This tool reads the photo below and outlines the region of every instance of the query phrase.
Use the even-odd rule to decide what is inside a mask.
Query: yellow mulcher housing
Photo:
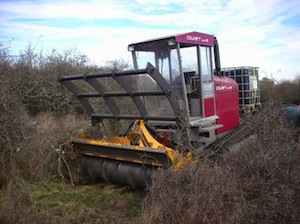
[[[173,164],[175,165],[173,169],[179,169],[185,160],[192,158],[188,155],[184,157],[177,151],[167,147],[158,142],[148,131],[143,120],[137,120],[132,125],[127,134],[123,137],[115,137],[111,139],[101,140],[90,139],[84,136],[80,136],[72,142],[79,151],[82,156],[82,167],[87,174],[95,180],[103,180],[106,182],[128,185],[134,188],[144,187],[150,181],[154,171],[157,168],[164,168],[169,167]]]
[[[104,128],[107,120],[111,119],[115,121],[124,120],[132,120],[132,124],[123,136],[103,139],[91,139],[82,135],[73,141],[75,147],[82,158],[82,169],[93,179],[113,183],[129,185],[134,188],[144,187],[149,181],[157,168],[180,167],[185,159],[191,159],[188,146],[192,142],[208,145],[216,140],[216,130],[224,126],[217,123],[215,92],[213,68],[213,57],[216,71],[220,72],[220,66],[217,42],[215,36],[196,32],[185,33],[128,45],[128,49],[133,55],[134,69],[125,71],[117,71],[79,75],[58,76],[57,80],[74,94],[84,107],[91,118],[93,124],[100,122]],[[229,88],[226,92],[232,92],[234,88]]]

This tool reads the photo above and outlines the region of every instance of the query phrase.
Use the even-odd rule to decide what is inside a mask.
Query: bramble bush
[[[169,170],[158,174],[149,188],[143,208],[142,223],[243,223],[297,223],[300,219],[300,168],[299,164],[300,156],[300,148],[293,139],[291,128],[280,114],[280,107],[274,108],[265,108],[251,120],[250,126],[254,134],[246,141],[240,144],[238,148],[231,152],[218,156],[213,164],[209,159],[200,158],[200,162],[193,166],[185,168],[177,172]]]

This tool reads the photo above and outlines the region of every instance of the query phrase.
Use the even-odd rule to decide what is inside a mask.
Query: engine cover
[[[214,78],[215,85],[216,103],[216,114],[220,117],[217,121],[218,124],[222,124],[224,126],[221,128],[216,130],[216,134],[219,134],[232,129],[238,126],[239,126],[240,122],[239,117],[239,99],[238,84],[231,78],[216,76]]]

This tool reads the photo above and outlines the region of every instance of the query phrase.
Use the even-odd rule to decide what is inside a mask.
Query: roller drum
[[[97,181],[101,180],[108,183],[119,184],[124,185],[128,185],[133,188],[137,189],[138,188],[144,188],[148,184],[149,184],[152,177],[155,171],[153,167],[149,166],[145,166],[141,164],[137,164],[126,162],[107,159],[93,157],[87,156],[83,156],[81,164],[84,172],[90,177],[94,180]]]

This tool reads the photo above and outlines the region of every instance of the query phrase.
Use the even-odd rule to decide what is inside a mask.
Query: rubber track
[[[222,153],[225,151],[229,151],[229,148],[235,144],[241,141],[247,137],[251,134],[252,130],[247,123],[242,123],[241,125],[220,138],[209,146],[208,149],[218,153]]]

